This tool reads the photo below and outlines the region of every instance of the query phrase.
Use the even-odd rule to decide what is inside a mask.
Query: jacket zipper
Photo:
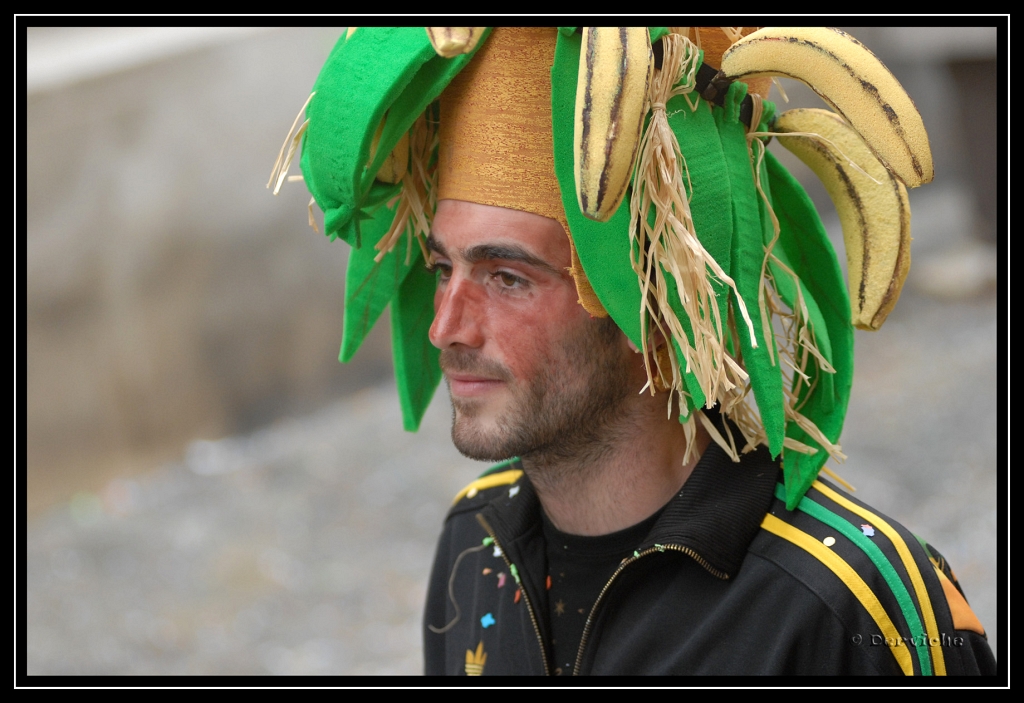
[[[540,631],[535,613],[526,590],[518,574],[518,570],[509,559],[504,548],[499,543],[495,533],[482,514],[478,513],[476,517],[478,521],[483,527],[500,551],[502,556],[515,580],[517,586],[520,590],[534,628],[541,654],[545,677],[550,675],[543,638]]]
[[[594,617],[605,594],[621,572],[628,566],[643,557],[654,552],[663,552],[667,550],[678,551],[688,555],[706,570],[714,576],[724,580],[728,579],[728,574],[714,568],[702,557],[696,552],[688,547],[673,545],[656,545],[641,552],[635,552],[633,556],[623,560],[600,592],[587,619],[581,640],[576,661],[573,672],[573,676],[579,676],[583,655]]]

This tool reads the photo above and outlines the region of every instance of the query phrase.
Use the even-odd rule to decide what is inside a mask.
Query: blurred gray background
[[[403,433],[392,377],[386,315],[351,365],[338,364],[347,245],[329,242],[306,225],[308,194],[301,183],[287,183],[276,198],[264,187],[282,140],[342,29],[29,28],[27,48],[27,235],[25,247],[27,569],[27,670],[29,674],[420,674],[420,622],[426,579],[445,510],[454,493],[486,467],[461,457],[450,444],[448,394],[440,390],[418,434]],[[931,541],[949,559],[999,655],[997,599],[995,140],[995,29],[845,28],[879,55],[915,99],[929,130],[937,179],[912,193],[914,261],[902,299],[880,333],[857,332],[857,372],[842,447],[851,459],[833,469],[858,488],[857,495]],[[803,165],[774,143],[772,149],[805,182],[844,260],[839,224],[824,189]],[[780,108],[824,105],[809,89],[787,79],[788,106],[773,92]]]

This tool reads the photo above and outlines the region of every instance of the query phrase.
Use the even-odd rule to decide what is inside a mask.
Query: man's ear
[[[655,328],[650,334],[649,339],[648,348],[652,350],[657,351],[666,345],[666,340],[664,335],[660,329]],[[640,353],[641,351],[631,339],[623,333],[622,333],[626,338],[627,343],[630,349],[635,353]]]
[[[667,341],[661,328],[655,326],[650,333],[648,347],[656,351],[659,351],[667,345]]]
[[[661,373],[655,373],[653,380],[654,389],[659,392],[669,391],[671,387],[664,374],[668,373],[671,378],[672,358],[671,360],[672,349],[662,329],[655,325],[648,335],[648,351],[651,370],[658,369]]]

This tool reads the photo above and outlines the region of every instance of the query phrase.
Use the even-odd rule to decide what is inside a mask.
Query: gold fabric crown
[[[584,273],[577,256],[563,208],[559,184],[554,171],[550,72],[554,59],[557,29],[550,27],[496,27],[469,65],[457,75],[441,96],[440,142],[438,165],[438,199],[454,199],[532,212],[559,221],[569,238],[572,265],[569,271],[575,281],[580,303],[594,317],[607,317],[608,313],[598,299]]]

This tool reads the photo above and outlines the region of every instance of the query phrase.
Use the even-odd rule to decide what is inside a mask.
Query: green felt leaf
[[[760,198],[755,187],[744,127],[738,117],[740,103],[746,94],[746,85],[738,81],[730,86],[725,106],[715,110],[732,190],[732,209],[734,217],[731,276],[746,305],[754,331],[753,341],[734,300],[736,324],[744,365],[749,375],[758,410],[766,431],[772,456],[777,456],[781,453],[785,436],[785,416],[781,369],[776,348],[770,357],[762,326],[758,303],[765,241],[759,203]]]
[[[697,107],[694,111],[684,96],[674,96],[666,105],[669,124],[677,138],[684,161],[683,180],[689,185],[691,216],[698,239],[714,260],[728,273],[731,266],[731,245],[733,225],[733,214],[730,207],[722,207],[732,199],[731,184],[725,169],[725,157],[719,136],[719,128],[709,103],[692,94],[690,98]],[[670,303],[683,326],[688,339],[693,343],[692,325],[682,306],[674,281],[667,277]],[[727,320],[729,289],[724,283],[713,278],[712,287],[717,297],[718,312],[724,330]],[[691,371],[683,377],[695,407],[703,406],[708,400]],[[676,349],[682,366],[683,361]]]
[[[433,302],[436,283],[436,276],[423,265],[422,255],[417,247],[412,267],[402,284],[391,306],[392,340],[394,367],[405,431],[416,431],[442,377],[439,362],[440,350],[433,346],[429,339],[429,330],[434,318]]]
[[[816,300],[810,292],[805,283],[801,280],[799,284],[803,300],[808,313],[808,322],[818,349],[831,365],[833,357],[828,329]],[[784,303],[792,309],[797,305],[796,286],[791,275],[774,262],[770,262],[769,267],[776,284],[776,288]],[[809,360],[804,372],[812,377],[812,383],[815,387],[814,392],[820,394],[823,401],[832,398],[834,374],[828,373],[819,373],[815,364]],[[776,251],[775,254],[783,264],[792,271],[793,267],[783,251]],[[827,404],[821,408],[826,411],[831,410],[831,405]],[[806,387],[801,391],[806,394]]]
[[[673,338],[672,343],[675,355],[683,373],[683,383],[689,396],[685,413],[681,407],[681,421],[685,420],[693,410],[698,409],[706,404],[707,398],[696,377],[692,370],[687,371],[681,347],[677,340]],[[694,337],[691,323],[679,300],[678,288],[674,278],[670,276],[662,269],[662,273],[667,291],[670,304],[677,316],[689,344],[692,348],[694,344]]]
[[[373,246],[386,232],[394,219],[394,210],[381,206],[371,218],[362,222],[361,226],[367,239],[367,246],[351,249],[346,277],[344,325],[343,337],[339,359],[345,363],[351,360],[385,308],[394,298],[401,284],[418,261],[422,268],[422,255],[417,244],[413,244],[414,256],[406,257],[409,252],[406,236],[379,262],[373,261],[378,252]]]
[[[303,140],[300,162],[306,184],[324,214],[325,234],[342,238],[355,246],[360,246],[359,226],[349,224],[360,210],[373,207],[381,202],[381,188],[374,176],[400,138],[408,131],[416,119],[472,57],[487,38],[482,38],[473,53],[447,59],[437,56],[423,27],[360,27],[348,38],[340,38],[314,84],[315,93],[306,110],[309,124]],[[388,117],[372,164],[367,164],[374,133],[386,113]],[[383,183],[384,190],[397,187]]]
[[[328,235],[342,228],[361,205],[365,192],[360,180],[367,162],[373,135],[386,110],[403,91],[424,63],[436,56],[424,29],[420,27],[360,27],[348,38],[342,36],[322,68],[313,88],[315,93],[306,110],[309,123],[303,141],[301,164],[305,182],[325,216],[325,230]]]
[[[402,136],[411,129],[415,121],[440,94],[451,81],[467,64],[488,39],[491,27],[486,29],[472,52],[447,59],[435,55],[428,61],[420,66],[415,76],[406,89],[399,95],[388,109],[388,119],[382,132],[379,148],[373,163],[363,171],[362,180],[364,190],[370,187],[387,154],[392,150]]]
[[[853,330],[849,315],[849,300],[838,260],[812,202],[799,184],[770,152],[764,161],[771,189],[774,210],[780,224],[780,247],[788,263],[800,278],[807,298],[814,301],[816,312],[809,310],[810,320],[815,329],[819,347],[827,357],[822,340],[826,339],[835,374],[821,374],[822,380],[830,376],[831,389],[827,381],[814,391],[801,408],[801,412],[811,419],[830,441],[837,442],[841,434],[849,399],[853,375]],[[823,448],[812,456],[785,451],[783,463],[788,509],[794,509],[829,457]],[[786,435],[812,446],[818,445],[792,422]]]
[[[350,212],[347,208],[341,208],[333,211],[331,225],[338,227],[328,236],[331,241],[339,238],[347,242],[354,248],[362,248],[364,226],[365,222],[374,220],[382,206],[400,194],[401,184],[391,184],[375,181],[372,187],[365,197],[363,206]],[[390,225],[390,221],[383,229],[379,229],[374,225],[367,236],[370,247],[374,246]],[[342,225],[336,225],[335,220],[341,221],[342,216],[346,219]],[[325,232],[328,226],[328,220],[325,212]]]
[[[689,182],[692,186],[690,205],[695,231],[701,243],[716,262],[728,273],[732,260],[733,214],[727,204],[732,198],[731,182],[726,174],[725,157],[719,133],[718,122],[708,101],[700,100],[696,111],[692,111],[684,96],[675,96],[666,106],[669,123],[677,137],[685,163],[684,182],[689,174]],[[713,281],[713,288],[718,298],[720,319],[726,321],[729,287],[718,281]]]
[[[423,27],[359,27],[351,37],[339,39],[319,75],[306,113],[309,123],[303,141],[300,161],[307,186],[324,213],[325,233],[332,239],[340,238],[353,245],[346,283],[344,330],[339,359],[347,362],[353,357],[389,302],[392,306],[393,354],[405,428],[415,431],[439,381],[438,351],[429,344],[428,331],[433,318],[434,275],[426,271],[417,244],[410,249],[405,238],[378,263],[374,246],[389,229],[395,214],[386,204],[401,192],[401,185],[378,182],[374,176],[396,144],[486,41],[488,29],[472,53],[448,59],[437,56]],[[386,113],[387,119],[372,163],[367,164],[373,135]]]

